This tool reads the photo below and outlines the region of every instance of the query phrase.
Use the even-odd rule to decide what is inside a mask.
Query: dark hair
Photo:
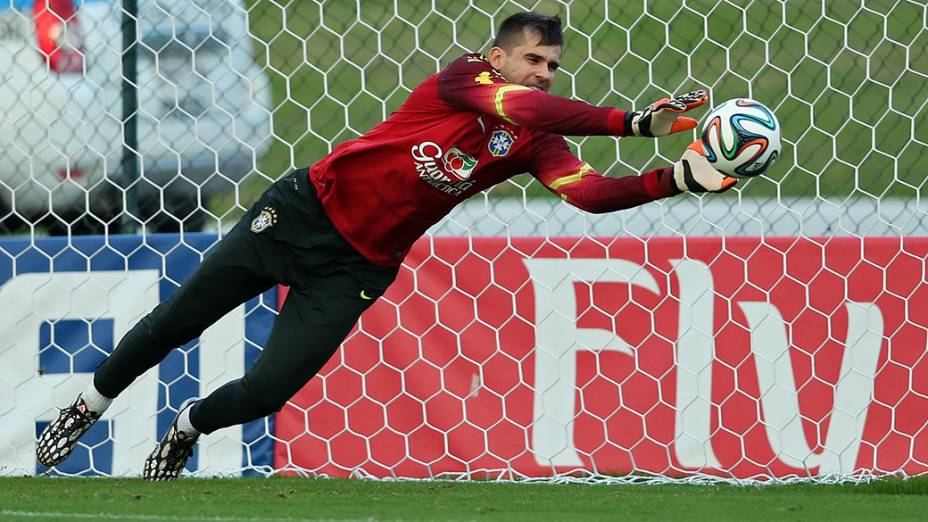
[[[493,42],[492,46],[510,50],[522,41],[525,29],[529,29],[540,36],[539,45],[550,45],[563,46],[563,35],[561,27],[561,20],[559,16],[547,16],[534,12],[524,12],[510,16],[503,21]]]

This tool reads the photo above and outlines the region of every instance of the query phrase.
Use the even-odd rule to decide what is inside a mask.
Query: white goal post
[[[116,0],[0,0],[0,281],[0,395],[13,398],[0,407],[0,475],[47,473],[69,475],[133,475],[184,397],[204,394],[243,372],[259,353],[286,289],[276,289],[238,308],[133,385],[67,463],[51,471],[36,465],[33,448],[35,433],[88,382],[89,373],[125,331],[188,276],[204,252],[274,180],[313,161],[387,117],[419,83],[463,53],[486,50],[500,21],[521,9],[561,15],[566,41],[552,93],[631,110],[668,95],[703,87],[711,93],[711,106],[736,97],[753,97],[774,110],[782,127],[783,153],[771,170],[723,195],[684,195],[613,214],[590,216],[556,199],[525,174],[465,201],[415,245],[391,290],[365,314],[334,359],[274,417],[205,437],[188,470],[197,476],[288,473],[313,476],[628,482],[646,481],[741,482],[841,481],[928,473],[928,215],[924,206],[928,137],[928,8],[923,0],[669,0],[416,1],[412,0],[138,0],[138,176],[121,170],[126,118],[120,101],[122,4]],[[568,138],[578,155],[607,176],[628,176],[675,161],[695,134],[660,139]]]

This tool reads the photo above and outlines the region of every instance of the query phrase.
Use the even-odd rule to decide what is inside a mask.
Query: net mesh
[[[753,97],[774,110],[782,127],[783,153],[771,171],[721,196],[681,196],[617,214],[590,216],[557,200],[528,175],[517,176],[461,204],[414,247],[393,289],[365,315],[334,360],[276,416],[206,442],[189,469],[200,474],[277,471],[331,476],[632,481],[845,480],[894,473],[916,475],[928,469],[926,332],[924,168],[928,153],[928,9],[923,1],[539,1],[415,1],[139,0],[138,29],[137,172],[125,170],[120,54],[122,8],[118,2],[82,0],[67,2],[0,1],[0,206],[5,232],[27,235],[24,244],[5,247],[7,291],[32,307],[7,307],[0,325],[11,332],[32,324],[40,345],[60,353],[61,376],[11,373],[0,379],[8,392],[31,397],[5,413],[21,423],[49,416],[48,404],[64,405],[86,379],[75,373],[102,355],[127,325],[105,323],[120,303],[148,303],[119,313],[133,323],[185,276],[131,261],[141,250],[166,263],[177,251],[196,258],[210,242],[182,235],[161,246],[144,234],[137,245],[81,247],[69,238],[56,249],[37,246],[45,234],[227,230],[271,182],[322,157],[340,142],[361,135],[401,105],[414,87],[464,52],[485,51],[504,17],[528,9],[562,16],[566,43],[552,93],[598,104],[632,109],[671,94],[704,87],[714,105],[734,97]],[[87,466],[63,473],[126,474],[181,401],[183,385],[201,394],[238,375],[256,355],[279,295],[269,294],[238,311],[139,386],[88,448]],[[693,134],[656,139],[569,138],[577,155],[610,177],[635,174],[676,161]],[[48,303],[79,300],[82,291],[98,304],[75,315],[79,350],[61,349],[54,333],[67,315]],[[3,449],[10,471],[34,471],[22,433]],[[33,365],[35,348],[16,336],[0,349],[3,359]],[[41,249],[45,275],[23,278],[24,251]],[[95,256],[116,249],[113,281],[93,272]],[[96,446],[114,448],[110,468],[93,463]],[[43,16],[64,35],[45,44]],[[76,249],[85,267],[57,263]],[[144,426],[123,436],[118,421]]]

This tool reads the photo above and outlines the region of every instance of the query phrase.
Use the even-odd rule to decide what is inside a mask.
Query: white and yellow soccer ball
[[[702,138],[707,160],[719,171],[730,176],[745,177],[753,177],[766,173],[781,153],[781,133],[779,123],[771,110],[758,101],[746,98],[738,98],[726,101],[713,109],[706,115],[702,130]]]

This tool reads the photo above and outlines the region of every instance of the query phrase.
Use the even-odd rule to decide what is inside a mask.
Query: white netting
[[[17,401],[0,410],[2,472],[36,472],[30,453],[33,429],[86,383],[86,369],[185,274],[213,236],[135,236],[123,239],[45,240],[43,234],[227,229],[269,183],[296,168],[305,167],[388,116],[420,82],[463,53],[486,50],[500,21],[520,9],[561,14],[566,42],[553,94],[631,109],[672,93],[705,87],[714,104],[733,97],[754,97],[773,109],[782,125],[784,152],[771,172],[722,196],[682,196],[616,214],[590,216],[555,199],[528,176],[519,176],[465,202],[416,245],[392,290],[366,314],[333,362],[274,418],[206,440],[192,468],[205,474],[281,470],[323,475],[416,478],[545,478],[549,480],[835,480],[928,471],[928,324],[924,267],[928,251],[924,194],[928,136],[928,10],[924,1],[556,1],[526,2],[464,1],[139,0],[138,46],[137,174],[124,159],[121,4],[100,0],[0,0],[0,215],[5,233],[30,235],[4,241],[0,278],[0,390]],[[271,294],[236,311],[133,388],[68,473],[132,474],[184,395],[202,394],[241,373],[258,352],[278,296]],[[580,157],[608,176],[632,175],[676,160],[693,135],[657,139],[571,139]]]

